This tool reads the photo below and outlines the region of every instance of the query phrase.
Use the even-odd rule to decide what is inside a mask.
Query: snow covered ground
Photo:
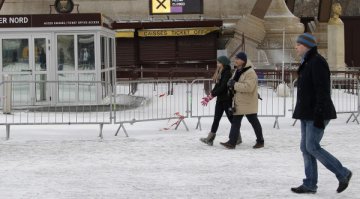
[[[248,198],[257,199],[272,198],[276,199],[283,198],[360,198],[360,164],[360,127],[356,122],[344,123],[349,115],[338,115],[338,119],[332,120],[326,130],[322,145],[339,159],[344,165],[353,171],[353,177],[348,189],[340,194],[336,193],[338,182],[333,174],[319,164],[319,175],[318,192],[314,195],[297,195],[290,192],[290,187],[300,185],[304,176],[302,156],[299,147],[300,131],[299,122],[293,127],[289,112],[287,118],[279,118],[280,129],[272,129],[274,118],[261,118],[265,140],[265,147],[261,149],[251,149],[256,139],[248,120],[244,119],[242,129],[243,143],[234,150],[225,149],[218,142],[226,141],[230,126],[225,117],[222,121],[213,147],[200,143],[199,138],[206,136],[212,122],[211,118],[202,118],[202,131],[195,130],[197,118],[185,119],[190,131],[186,131],[181,124],[178,130],[159,131],[159,129],[170,126],[168,121],[145,122],[125,125],[130,137],[125,137],[121,131],[117,137],[113,136],[118,126],[114,125],[104,125],[104,139],[98,138],[99,129],[97,125],[25,126],[11,126],[11,139],[5,142],[5,127],[3,127],[0,136],[0,199],[88,199],[109,198],[113,199],[132,198],[182,198],[231,199]]]

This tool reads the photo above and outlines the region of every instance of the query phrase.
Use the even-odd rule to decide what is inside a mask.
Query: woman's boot
[[[237,140],[236,145],[238,145],[242,143],[242,140],[241,133],[239,133],[239,136]]]
[[[201,140],[202,142],[208,144],[206,145],[212,146],[213,144],[213,142],[215,138],[216,134],[211,132],[210,132],[206,138],[200,138],[200,142]]]

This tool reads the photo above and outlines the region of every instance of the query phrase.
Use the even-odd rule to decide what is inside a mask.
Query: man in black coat
[[[317,160],[323,164],[326,168],[335,174],[339,182],[337,192],[339,193],[345,190],[348,186],[352,174],[350,170],[342,166],[341,162],[320,146],[320,142],[323,136],[325,128],[331,119],[336,119],[336,113],[335,108],[331,99],[330,76],[330,72],[328,64],[324,58],[317,52],[316,38],[312,35],[308,33],[304,33],[297,38],[296,51],[301,58],[301,64],[298,70],[297,95],[297,101],[293,115],[293,119],[301,119],[301,139],[300,148],[303,154],[306,178],[303,180],[303,184],[298,187],[290,188],[294,193],[316,193],[318,177]]]

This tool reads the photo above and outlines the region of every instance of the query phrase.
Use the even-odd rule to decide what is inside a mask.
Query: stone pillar
[[[334,71],[332,70],[342,71],[346,69],[345,58],[345,51],[344,30],[344,24],[329,24],[328,27],[328,42],[329,40],[328,44],[328,56],[327,56],[330,69],[330,70]]]
[[[265,51],[269,62],[274,65],[281,65],[283,60],[283,33],[285,29],[285,48],[284,63],[291,63],[298,60],[298,58],[294,49],[297,37],[304,32],[304,25],[300,21],[300,19],[292,14],[289,10],[284,0],[273,0],[265,16],[264,21],[266,35],[259,48]]]
[[[340,16],[342,12],[342,8],[340,4],[341,3],[334,3],[332,6],[332,16],[329,20],[328,25],[328,63],[331,71],[332,70],[344,70],[346,69],[345,58],[345,52],[344,29],[344,25],[342,21],[339,16]]]

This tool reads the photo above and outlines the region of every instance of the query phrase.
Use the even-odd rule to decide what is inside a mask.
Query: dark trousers
[[[218,129],[220,120],[221,120],[222,116],[225,110],[226,115],[230,122],[231,124],[232,118],[232,114],[229,113],[229,110],[232,106],[232,101],[216,101],[214,117],[213,123],[211,128],[211,132],[214,133],[216,133]]]
[[[229,136],[229,143],[233,145],[236,145],[236,142],[240,134],[240,132],[241,122],[244,115],[234,115],[233,118]],[[257,114],[247,114],[249,115],[245,115],[248,120],[252,126],[255,132],[256,138],[257,138],[256,142],[261,143],[265,142],[264,141],[263,135],[262,132],[262,128],[257,116]]]

